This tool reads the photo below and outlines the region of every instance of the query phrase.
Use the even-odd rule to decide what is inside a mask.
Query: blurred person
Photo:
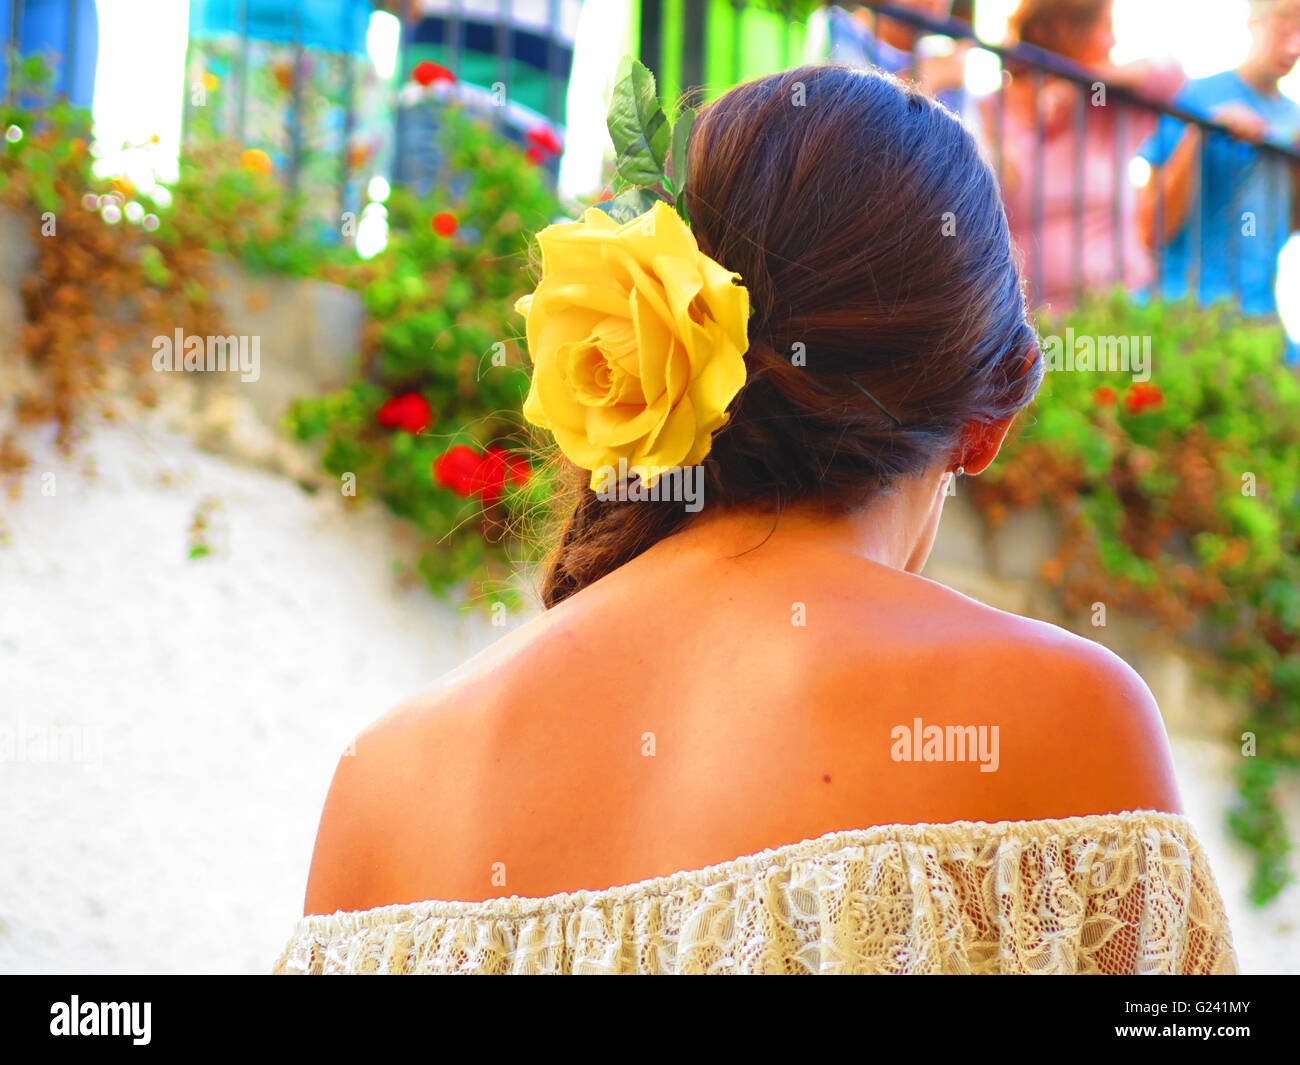
[[[1131,290],[1147,285],[1152,277],[1151,256],[1137,229],[1137,189],[1130,177],[1130,162],[1156,124],[1155,113],[1103,94],[1110,88],[1130,89],[1158,103],[1172,100],[1186,80],[1180,66],[1171,60],[1148,59],[1117,66],[1110,59],[1115,43],[1112,0],[1021,0],[1009,20],[1010,39],[1056,54],[1094,72],[1102,89],[1047,75],[1037,89],[1031,66],[1013,63],[1008,85],[983,103],[982,128],[992,157],[999,156],[998,131],[1002,122],[1000,164],[1004,198],[1014,240],[1036,303],[1059,311],[1072,305],[1077,291],[1107,290],[1119,284]],[[1041,219],[1037,218],[1036,199],[1041,194]],[[1079,121],[1080,100],[1084,108],[1083,122]]]
[[[599,210],[541,231],[541,280],[520,303],[534,372],[523,416],[555,438],[557,526],[542,577],[544,611],[366,730],[339,761],[321,819],[302,918],[274,968],[279,973],[387,972],[576,973],[1232,972],[1237,967],[1227,920],[1206,856],[1182,809],[1160,713],[1140,676],[1106,648],[1052,625],[991,608],[921,576],[954,479],[986,470],[1045,373],[993,175],[970,131],[947,109],[889,75],[820,64],[742,83],[698,112],[685,161],[687,223],[665,202],[621,225]],[[961,204],[959,232],[936,240],[937,217]]]
[[[966,55],[975,46],[973,41],[957,42],[944,54],[925,54],[921,47],[922,34],[908,23],[878,15],[869,7],[859,5],[850,10],[840,6],[820,7],[809,19],[805,54],[809,61],[829,60],[858,68],[874,67],[907,78],[915,71],[915,79],[923,90],[960,115],[967,106],[964,84]],[[896,5],[939,20],[954,15],[954,0],[897,0]]]
[[[1297,171],[1284,159],[1266,154],[1253,145],[1263,142],[1300,148],[1300,105],[1280,93],[1279,82],[1300,62],[1300,0],[1253,0],[1250,11],[1251,48],[1245,61],[1238,68],[1189,82],[1175,102],[1180,108],[1227,126],[1238,140],[1166,117],[1141,153],[1153,166],[1152,178],[1141,192],[1140,217],[1144,239],[1160,256],[1159,294],[1171,299],[1186,298],[1195,286],[1195,298],[1202,304],[1224,299],[1236,300],[1247,316],[1277,317],[1276,290],[1279,254],[1297,227],[1294,187]],[[1300,360],[1300,349],[1288,340],[1287,361]]]

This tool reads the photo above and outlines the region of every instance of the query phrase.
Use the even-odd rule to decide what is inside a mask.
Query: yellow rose
[[[537,234],[542,254],[542,275],[535,292],[520,299],[515,308],[526,317],[526,336],[535,371],[522,413],[529,422],[552,432],[561,451],[578,466],[593,471],[592,490],[605,480],[598,471],[625,459],[628,467],[645,467],[647,484],[653,485],[662,470],[699,464],[710,451],[712,433],[727,423],[725,409],[745,382],[749,296],[737,277],[701,252],[693,235],[671,206],[659,201],[650,211],[620,226],[599,209],[587,209],[582,222],[551,225]]]

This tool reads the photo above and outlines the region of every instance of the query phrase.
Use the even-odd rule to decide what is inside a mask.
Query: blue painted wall
[[[19,15],[17,39],[21,53],[45,55],[54,65],[54,85],[78,105],[88,107],[92,105],[98,49],[98,18],[94,0],[18,0]],[[11,43],[12,4],[7,0],[0,0],[0,49],[7,49]],[[7,88],[7,68],[0,63],[0,96]],[[72,64],[66,63],[70,27],[73,32]]]

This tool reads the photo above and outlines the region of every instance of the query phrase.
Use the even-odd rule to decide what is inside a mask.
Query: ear
[[[973,421],[964,426],[952,459],[953,464],[963,466],[965,474],[974,475],[984,472],[996,457],[1017,415],[995,421]],[[1039,345],[1036,341],[1023,352],[1020,376],[1028,374],[1041,356]]]
[[[1014,416],[995,422],[969,422],[961,434],[960,442],[954,452],[953,464],[962,466],[966,475],[976,475],[983,472],[995,459],[1014,420]]]

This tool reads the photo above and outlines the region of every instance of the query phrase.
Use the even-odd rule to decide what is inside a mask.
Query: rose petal
[[[688,397],[684,397],[671,412],[659,433],[653,450],[643,455],[638,455],[636,460],[646,465],[670,468],[679,466],[691,451],[696,438],[696,424],[693,406]],[[658,478],[652,478],[651,483]]]
[[[667,394],[663,394],[649,406],[638,407],[630,405],[610,407],[591,407],[587,409],[587,436],[594,443],[615,447],[631,444],[657,431],[671,413]],[[646,446],[653,446],[653,441],[649,441]]]

